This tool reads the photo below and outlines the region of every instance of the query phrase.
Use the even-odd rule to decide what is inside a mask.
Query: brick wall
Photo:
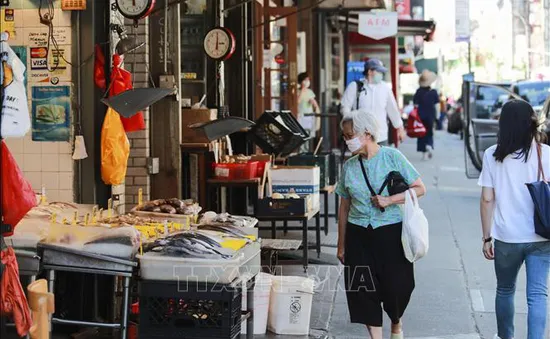
[[[138,201],[138,192],[141,187],[143,191],[143,199],[148,201],[150,194],[150,180],[147,168],[147,159],[150,155],[149,120],[149,112],[147,109],[144,114],[146,125],[146,129],[142,131],[134,132],[128,134],[131,147],[125,186],[125,203],[126,211],[129,211]],[[135,88],[141,88],[150,87],[148,68],[145,62],[149,59],[148,40],[148,19],[139,21],[139,25],[136,29],[132,20],[125,20],[126,29],[129,36],[134,36],[137,29],[137,37],[138,41],[145,41],[146,45],[135,51],[125,56],[124,67],[133,74]]]

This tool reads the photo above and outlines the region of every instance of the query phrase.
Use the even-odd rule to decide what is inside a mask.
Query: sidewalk
[[[481,253],[481,228],[479,218],[479,197],[480,191],[475,180],[467,180],[464,170],[464,152],[459,137],[439,132],[436,137],[436,147],[435,156],[432,161],[421,161],[414,140],[408,140],[400,149],[419,170],[428,189],[428,194],[420,201],[430,223],[430,253],[416,265],[416,288],[409,306],[403,320],[405,337],[409,339],[492,339],[496,331],[496,323],[494,311],[494,300],[496,283],[492,263],[484,259]],[[349,338],[367,338],[368,334],[363,326],[350,324],[345,293],[338,292],[316,297],[325,301],[335,298],[329,313],[326,309],[326,303],[314,303],[313,314],[315,320],[310,337]],[[526,331],[527,311],[525,288],[525,274],[522,270],[517,286],[516,309],[516,338],[523,339],[527,337]],[[330,234],[322,239],[324,244],[334,245],[336,237],[336,223],[331,219]],[[319,317],[329,316],[327,332],[319,330]],[[323,257],[330,258],[336,254],[336,248],[323,246]],[[385,336],[389,338],[389,319],[385,318]],[[339,278],[339,283],[343,285],[343,280]],[[550,329],[546,338],[550,339]],[[289,233],[290,237],[297,236]]]

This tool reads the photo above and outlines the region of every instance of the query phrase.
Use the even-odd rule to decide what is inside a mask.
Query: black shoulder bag
[[[382,186],[377,194],[370,183],[363,162],[363,161],[360,157],[359,160],[364,178],[372,196],[380,195],[387,186],[390,196],[391,196],[405,192],[409,189],[409,187],[401,173],[397,171],[393,171],[388,174]],[[385,212],[385,208],[380,208],[381,212]]]
[[[364,90],[364,83],[361,81],[360,80],[356,80],[355,82],[357,87],[356,96],[356,105],[355,109],[358,110],[359,108],[359,101],[361,92]]]

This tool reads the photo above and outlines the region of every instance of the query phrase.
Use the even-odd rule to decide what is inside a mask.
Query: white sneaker
[[[398,334],[392,333],[391,334],[391,339],[404,339],[404,337],[403,332],[402,332]]]

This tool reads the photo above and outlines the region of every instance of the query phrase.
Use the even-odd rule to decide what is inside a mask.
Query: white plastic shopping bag
[[[0,84],[4,87],[3,96],[0,100],[2,119],[2,125],[0,133],[2,138],[11,137],[22,137],[30,130],[31,126],[26,90],[24,83],[24,79],[26,67],[8,45],[6,33],[2,33],[0,44]]]
[[[406,258],[411,262],[415,262],[423,257],[427,254],[429,247],[429,226],[428,221],[419,205],[418,198],[414,189],[409,189],[406,194],[403,217],[402,242]]]

